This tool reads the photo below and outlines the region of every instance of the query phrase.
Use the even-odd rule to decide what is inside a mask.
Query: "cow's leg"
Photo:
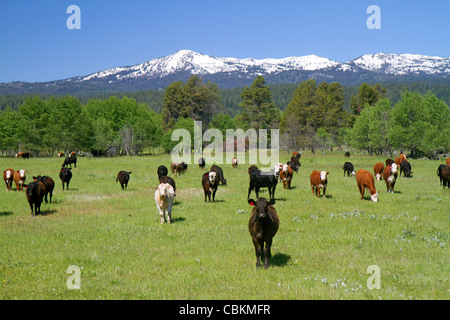
[[[161,224],[164,224],[165,220],[164,213],[164,209],[163,209],[159,207],[158,206],[159,211],[160,219]]]
[[[259,196],[260,187],[258,186],[255,187],[256,198],[257,198],[258,200]]]
[[[35,216],[33,208],[33,203],[29,203],[31,210],[31,215],[34,216]]]
[[[267,239],[266,244],[266,246],[264,250],[264,256],[265,260],[264,264],[264,268],[267,269],[269,268],[269,260],[271,257],[271,251],[272,239]]]
[[[212,196],[212,200],[215,201],[215,196],[217,189],[216,189],[214,190],[213,191]]]
[[[172,208],[172,204],[169,204],[167,211],[167,221],[170,225],[172,219],[171,216]]]
[[[262,248],[260,242],[254,237],[252,237],[253,242],[255,249],[255,253],[257,261],[256,262],[256,266],[257,268],[261,267],[260,258],[261,260],[262,252]]]

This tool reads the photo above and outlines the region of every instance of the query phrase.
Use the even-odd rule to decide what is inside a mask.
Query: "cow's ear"
[[[28,184],[26,185],[24,184],[23,186],[24,188],[28,188]]]
[[[248,202],[251,206],[255,206],[255,201],[253,199],[249,199]]]
[[[329,175],[329,172],[327,172],[326,175]]]
[[[33,180],[37,180],[37,177],[33,176],[33,178],[32,176]]]

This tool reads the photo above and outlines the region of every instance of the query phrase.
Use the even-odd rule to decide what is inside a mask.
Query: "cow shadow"
[[[41,212],[37,215],[39,216],[43,216],[52,215],[56,213],[58,211],[54,210],[41,210]]]
[[[283,266],[287,265],[287,264],[291,258],[289,255],[281,253],[276,253],[275,255],[271,257],[270,262],[271,266],[283,267]]]
[[[0,211],[0,217],[3,216],[8,216],[13,214],[13,212],[9,211]]]
[[[175,217],[177,218],[173,218],[171,221],[171,223],[177,223],[182,222],[186,220],[184,217]]]

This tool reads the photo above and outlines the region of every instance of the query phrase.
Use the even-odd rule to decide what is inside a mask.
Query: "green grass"
[[[304,154],[301,159],[302,168],[293,176],[293,190],[284,190],[281,183],[277,185],[275,207],[280,218],[280,228],[274,239],[270,270],[257,270],[253,245],[247,227],[252,207],[247,204],[248,165],[242,164],[235,170],[229,165],[221,165],[229,186],[220,186],[214,203],[204,203],[201,176],[204,171],[196,165],[190,165],[186,174],[176,178],[177,194],[173,214],[174,223],[161,225],[154,200],[154,191],[157,184],[156,169],[160,164],[171,165],[167,155],[111,158],[79,158],[68,192],[63,190],[58,175],[62,160],[58,158],[30,159],[0,158],[0,168],[28,169],[27,182],[34,175],[50,175],[56,183],[52,204],[43,204],[44,215],[32,218],[24,192],[7,191],[4,183],[0,189],[0,299],[449,299],[449,247],[450,190],[441,188],[436,172],[439,161],[411,160],[414,178],[398,178],[394,194],[387,194],[384,181],[375,182],[380,194],[378,203],[360,199],[354,177],[343,177],[342,165],[347,159],[340,154]],[[313,169],[329,171],[328,199],[318,199],[312,195],[309,185],[309,175]],[[70,275],[65,272],[70,265],[81,267],[81,290],[68,290],[66,283]],[[366,271],[370,265],[378,265],[381,272],[381,289],[368,290],[366,283],[370,275]],[[386,158],[355,155],[350,159],[357,169],[363,168],[370,171],[375,163]],[[115,179],[119,170],[132,171],[128,191],[122,191]],[[285,162],[288,157],[284,153],[281,160]],[[269,197],[265,190],[260,196]]]

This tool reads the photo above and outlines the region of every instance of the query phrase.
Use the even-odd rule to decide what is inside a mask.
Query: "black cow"
[[[249,172],[250,178],[249,186],[248,191],[248,195],[247,199],[249,199],[252,190],[255,190],[256,196],[259,199],[259,191],[261,187],[267,187],[269,192],[270,201],[274,201],[274,196],[276,188],[278,181],[277,177],[275,176],[273,172],[262,172],[258,169],[255,169]]]
[[[51,204],[53,190],[55,185],[54,181],[51,177],[45,176],[40,176],[40,175],[36,177],[32,176],[35,181],[38,181],[43,182],[46,188],[45,197],[45,203],[48,203],[48,193],[50,196],[50,202]]]
[[[66,168],[62,167],[59,175],[62,182],[62,186],[64,191],[64,185],[66,182],[67,190],[69,190],[69,184],[72,177],[71,168]]]
[[[36,216],[40,213],[40,209],[42,201],[46,192],[46,189],[44,183],[40,181],[34,181],[26,185],[23,186],[26,188],[26,197],[30,206],[31,210],[31,214],[32,216]],[[34,207],[34,213],[33,210],[33,205]]]
[[[62,167],[70,166],[71,167],[73,163],[76,169],[77,159],[77,157],[75,156],[68,156],[70,157],[66,157],[62,165]]]
[[[158,167],[157,171],[158,179],[161,179],[163,176],[167,176],[168,174],[168,170],[166,166],[162,165]]]
[[[224,178],[223,171],[220,167],[216,165],[212,165],[210,171],[212,172],[216,172],[217,178],[218,181],[224,185],[228,184],[227,183],[227,180]]]
[[[345,162],[343,167],[344,173],[344,177],[347,173],[347,176],[351,176],[350,175],[354,176],[355,174],[354,167],[352,163],[350,162]]]
[[[206,160],[202,157],[198,159],[199,168],[204,168],[206,164],[205,161]]]
[[[436,173],[437,175],[438,177],[439,175],[440,181],[440,185],[442,185],[443,179],[442,171],[445,167],[449,167],[447,165],[441,164],[438,168]]]
[[[348,151],[346,152],[345,152],[344,156],[346,157],[350,157],[350,152]]]
[[[410,164],[408,161],[402,161],[400,165],[400,176],[401,176],[403,172],[403,176],[405,177],[409,177],[408,178],[412,177],[411,165]]]
[[[133,172],[121,171],[118,174],[116,179],[116,183],[119,181],[121,185],[122,190],[128,189],[127,188],[128,183],[130,178],[130,176],[129,175]]]
[[[163,183],[167,183],[173,187],[174,192],[176,192],[176,184],[174,179],[173,178],[166,175],[162,176],[159,180],[160,184]]]

